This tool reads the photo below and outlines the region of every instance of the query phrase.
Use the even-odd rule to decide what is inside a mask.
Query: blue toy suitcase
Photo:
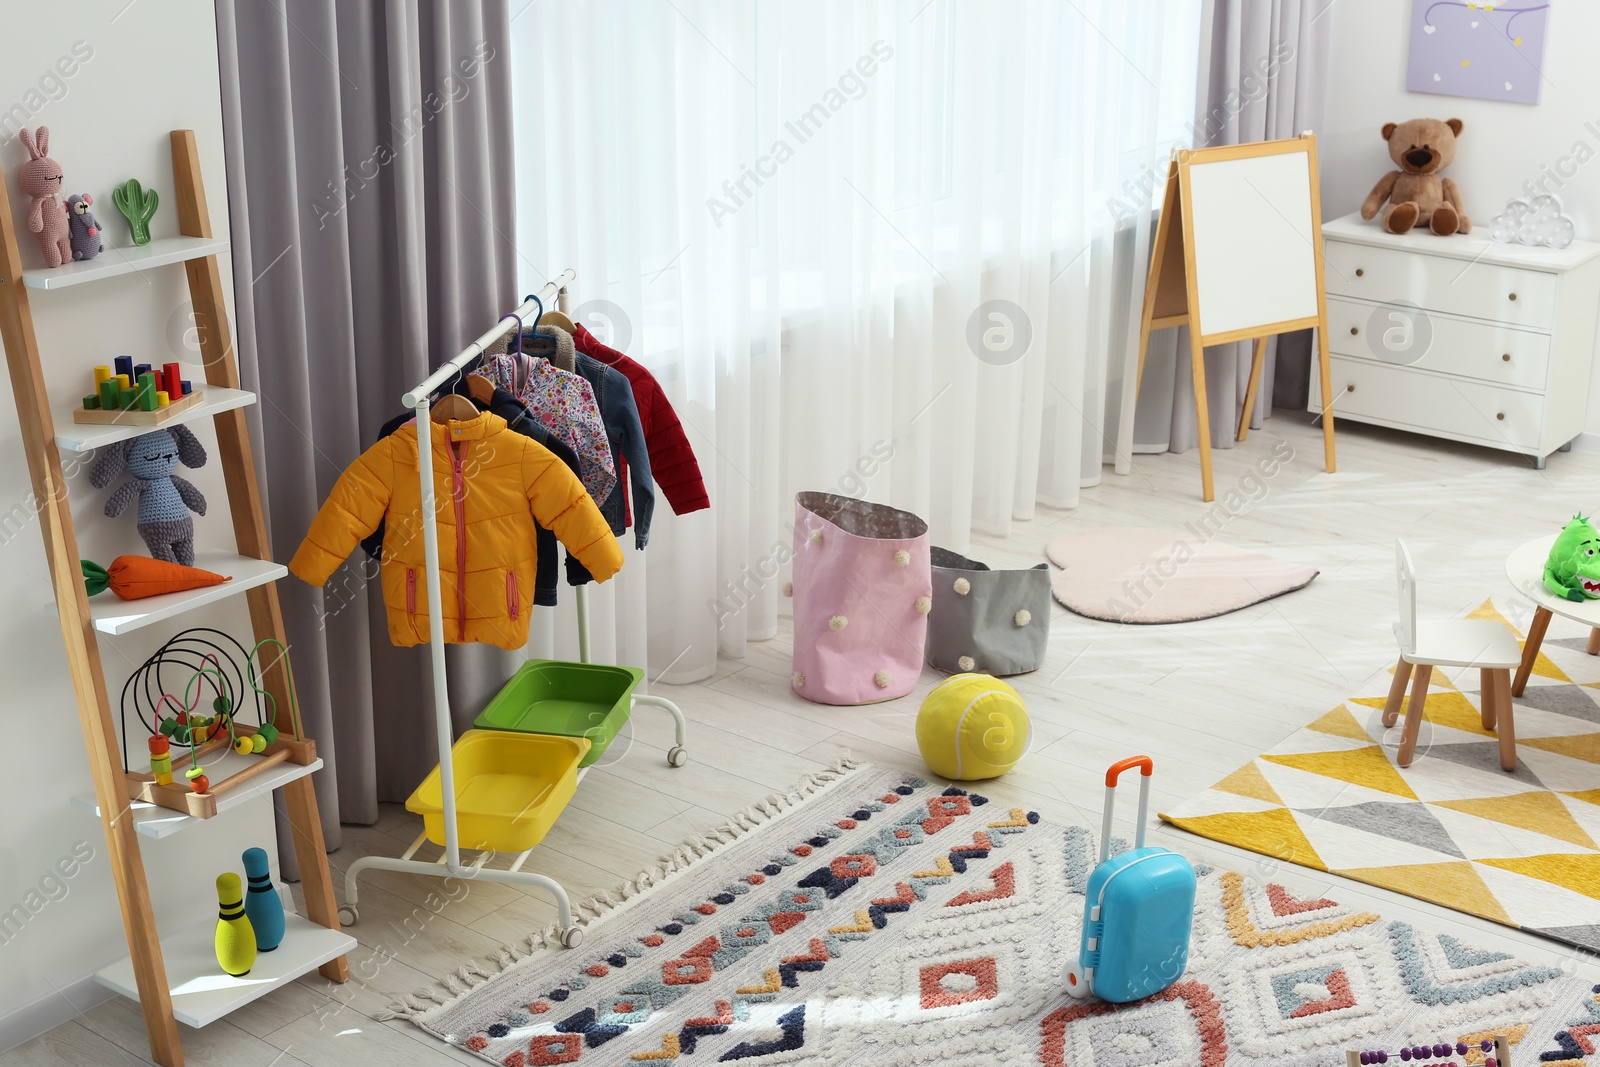
[[[1145,847],[1145,831],[1152,760],[1146,755],[1121,760],[1108,770],[1106,799],[1100,842],[1100,861],[1089,878],[1079,961],[1065,969],[1063,977],[1069,994],[1079,999],[1092,995],[1111,1003],[1125,1003],[1151,996],[1176,981],[1186,969],[1197,880],[1193,867],[1182,856],[1162,847]],[[1121,773],[1136,766],[1141,770],[1136,847],[1111,859],[1109,854],[1115,787]]]

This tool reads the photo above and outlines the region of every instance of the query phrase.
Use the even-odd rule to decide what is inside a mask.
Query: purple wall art
[[[1508,0],[1503,4],[1447,0],[1413,0],[1407,86],[1410,91],[1534,104],[1538,102],[1549,4],[1535,0]]]

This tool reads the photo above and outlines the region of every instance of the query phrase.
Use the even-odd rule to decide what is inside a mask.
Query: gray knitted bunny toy
[[[173,473],[179,462],[192,469],[204,465],[207,457],[203,447],[188,427],[181,424],[151,432],[106,448],[90,470],[90,484],[103,489],[126,467],[134,479],[120,486],[108,500],[103,513],[116,518],[138,497],[138,529],[153,558],[189,566],[194,564],[194,529],[190,512],[205,515],[206,499],[190,482]]]

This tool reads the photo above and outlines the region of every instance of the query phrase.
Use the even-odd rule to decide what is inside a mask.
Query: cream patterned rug
[[[1584,636],[1572,636],[1557,619],[1542,647],[1524,696],[1513,700],[1519,769],[1510,774],[1499,769],[1497,736],[1480,726],[1477,670],[1434,669],[1415,763],[1403,771],[1393,763],[1401,725],[1386,731],[1380,720],[1393,670],[1374,676],[1361,691],[1163,818],[1199,835],[1361,881],[1600,952],[1600,659],[1586,654]],[[1468,617],[1499,620],[1521,636],[1495,601],[1487,601]]]
[[[1051,578],[1054,599],[1076,614],[1099,620],[1135,624],[1161,624],[1194,621],[1228,613],[1307,586],[1319,573],[1315,567],[1295,564],[1216,542],[1205,527],[1192,523],[1181,531],[1128,527],[1079,530],[1049,542],[1045,555],[1061,570]]]
[[[576,1063],[607,1067],[656,1062],[836,1065],[996,1064],[1089,1067],[1337,1067],[1345,1050],[1477,1040],[1493,1031],[1507,1033],[1526,1054],[1572,1051],[1570,1067],[1586,1062],[1600,1018],[1596,992],[1552,968],[1529,964],[1324,899],[1300,900],[1281,887],[1201,867],[1189,969],[1176,984],[1149,1000],[1119,1007],[1067,998],[1059,974],[1078,946],[1084,889],[1097,849],[1088,830],[1047,825],[1036,814],[896,772],[844,764],[692,844],[594,910],[582,948],[547,948],[546,931],[396,1008],[428,1032],[503,1067]]]

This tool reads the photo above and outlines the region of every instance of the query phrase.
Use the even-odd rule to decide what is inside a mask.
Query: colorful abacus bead
[[[242,755],[249,754],[253,751],[252,740],[249,736],[243,735],[239,735],[234,741],[232,746],[235,752]]]
[[[250,736],[251,748],[252,752],[256,754],[262,753],[266,749],[268,742],[260,732]]]
[[[1469,1047],[1465,1041],[1457,1041],[1455,1048],[1457,1055],[1465,1056],[1469,1052]]]
[[[148,747],[150,754],[150,766],[155,782],[160,785],[172,785],[172,763],[170,753],[170,740],[164,735],[159,733],[148,738]]]

